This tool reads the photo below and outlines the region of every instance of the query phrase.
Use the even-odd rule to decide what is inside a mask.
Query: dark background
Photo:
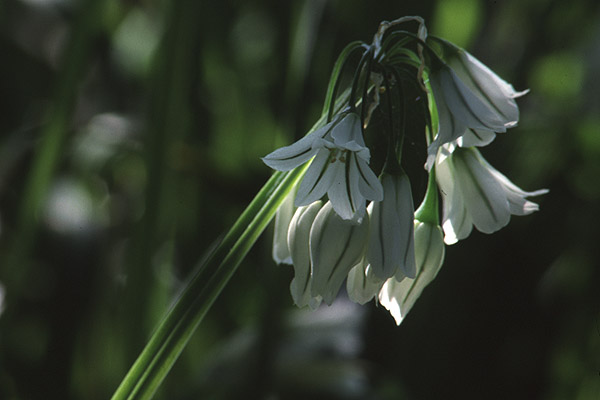
[[[399,328],[383,307],[350,304],[342,294],[332,307],[323,306],[316,312],[294,309],[288,289],[293,271],[270,260],[270,230],[258,242],[202,324],[156,396],[165,399],[441,399],[600,399],[600,272],[598,263],[600,232],[600,3],[594,0],[553,1],[549,0],[327,1],[230,1],[4,0],[0,8],[0,310],[0,399],[105,399],[111,395],[190,272],[213,243],[224,233],[272,173],[258,158],[304,134],[319,116],[331,69],[340,50],[351,40],[370,41],[380,21],[413,14],[425,17],[430,32],[463,46],[519,89],[531,88],[531,93],[520,99],[521,125],[500,136],[482,152],[493,165],[526,190],[549,188],[551,193],[537,199],[542,211],[526,217],[514,217],[509,226],[492,236],[474,232],[467,240],[447,248],[445,265]]]

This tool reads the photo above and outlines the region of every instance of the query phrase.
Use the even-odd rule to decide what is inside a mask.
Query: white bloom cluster
[[[443,263],[446,245],[466,238],[475,226],[480,232],[491,233],[505,226],[512,215],[525,215],[537,210],[539,206],[527,199],[547,191],[524,192],[487,163],[476,148],[489,145],[497,134],[517,125],[520,113],[515,99],[527,92],[519,92],[467,52],[440,38],[430,39],[441,47],[441,55],[430,46],[422,20],[415,16],[396,21],[418,21],[419,28],[413,57],[399,57],[395,51],[404,56],[412,51],[385,39],[385,30],[394,26],[395,22],[382,24],[371,46],[366,45],[356,77],[370,76],[372,84],[364,83],[362,88],[353,85],[347,108],[329,116],[329,122],[291,145],[276,150],[262,159],[268,166],[279,171],[288,171],[310,162],[304,177],[277,211],[273,255],[276,262],[293,264],[295,275],[290,287],[296,306],[315,309],[323,302],[332,304],[345,280],[348,294],[353,301],[363,304],[374,298],[390,312],[398,324],[403,320],[425,287],[435,278]],[[396,150],[405,133],[394,128],[395,116],[387,115],[391,128],[386,133],[390,147],[383,154],[373,153],[364,142],[365,127],[377,106],[382,109],[379,95],[393,90],[400,74],[393,80],[369,69],[373,63],[392,71],[402,61],[414,68],[414,80],[423,88],[422,76],[428,76],[431,93],[422,92],[426,102],[430,95],[437,111],[437,131],[428,141],[426,168],[430,175],[429,186],[424,201],[415,213],[410,180],[399,164],[401,155]],[[442,221],[438,217],[438,189],[443,194]],[[374,172],[371,166],[372,156],[384,167]],[[394,112],[393,99],[388,93],[388,113]],[[352,95],[361,92],[366,93],[359,102]],[[363,107],[362,114],[356,109],[358,102]]]

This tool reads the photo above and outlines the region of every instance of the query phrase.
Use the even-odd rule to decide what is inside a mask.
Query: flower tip
[[[518,92],[514,92],[511,97],[513,98],[517,98],[525,95],[529,93],[530,91],[530,89],[525,89],[525,90]]]

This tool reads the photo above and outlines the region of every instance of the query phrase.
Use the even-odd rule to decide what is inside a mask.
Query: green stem
[[[293,187],[303,176],[309,164],[287,173],[276,172],[261,190],[239,218],[220,244],[206,260],[187,286],[178,300],[159,325],[140,355],[112,397],[113,400],[131,399],[147,399],[151,398],[177,359],[192,335],[243,259],[273,217],[278,207]]]
[[[429,173],[428,184],[425,196],[423,201],[415,213],[415,219],[435,225],[439,225],[438,189],[435,174],[435,167],[433,167]]]
[[[325,99],[322,115],[327,114],[327,122],[330,122],[333,116],[336,95],[341,82],[341,73],[346,65],[348,64],[351,54],[356,50],[364,46],[364,43],[359,41],[354,41],[345,47],[338,58],[332,72]]]

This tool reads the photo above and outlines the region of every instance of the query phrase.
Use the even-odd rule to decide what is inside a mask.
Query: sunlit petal
[[[274,223],[274,228],[273,247],[272,254],[273,258],[277,264],[292,264],[292,261],[287,240],[289,226],[295,212],[294,201],[296,191],[292,190],[286,197],[277,210]]]
[[[507,225],[510,219],[510,212],[507,198],[502,186],[489,171],[478,160],[474,153],[477,150],[471,149],[457,149],[453,154],[453,163],[456,171],[455,176],[459,190],[461,191],[467,209],[475,227],[480,231],[486,233],[493,233]]]
[[[310,229],[315,218],[322,206],[322,202],[318,201],[308,206],[301,207],[297,209],[290,223],[288,232],[287,241],[294,267],[295,274],[290,286],[291,294],[295,304],[299,307],[308,306],[313,309],[317,308],[321,301],[320,297],[311,295],[311,267],[309,241]]]
[[[442,266],[445,252],[443,238],[443,234],[439,226],[424,223],[415,221],[415,251],[417,267],[416,276],[414,279],[405,278],[400,281],[394,278],[388,279],[383,286],[379,294],[379,301],[390,313],[394,318],[398,326],[402,322],[417,300],[420,296],[423,290],[435,277]]]

